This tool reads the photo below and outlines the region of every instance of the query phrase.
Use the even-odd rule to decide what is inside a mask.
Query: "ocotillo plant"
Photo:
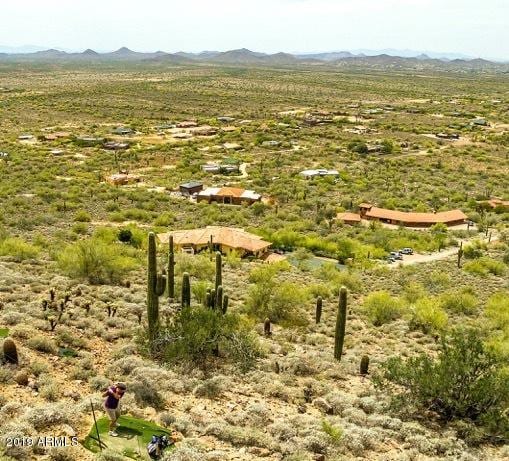
[[[215,289],[217,293],[218,287],[222,285],[222,256],[220,252],[217,252],[216,255],[216,261],[215,259],[216,264],[215,283]]]
[[[174,247],[174,243],[173,236],[169,236],[169,248],[168,259],[167,278],[168,276],[167,284],[168,298],[172,301],[175,297],[175,282],[174,278],[175,272],[175,264]]]
[[[6,338],[3,343],[3,353],[5,361],[8,363],[17,365],[18,363],[18,358],[17,349],[15,344],[13,340],[9,338]]]
[[[190,278],[189,273],[185,272],[183,275],[182,284],[182,289],[181,304],[182,308],[186,307],[190,307],[191,303],[191,293]]]
[[[322,303],[323,305],[322,297],[320,296],[318,296],[316,302],[316,307],[315,318],[316,324],[319,324],[321,319],[322,311]]]
[[[460,246],[458,250],[457,259],[457,264],[458,270],[461,266],[461,260],[463,256],[463,242],[460,242]]]
[[[347,311],[347,290],[345,287],[341,287],[339,295],[339,302],[337,316],[335,333],[335,337],[334,358],[339,361],[341,360],[343,348],[345,331]]]
[[[152,342],[156,337],[159,325],[159,297],[164,293],[166,282],[164,276],[157,273],[157,259],[155,234],[151,232],[148,237],[148,275],[147,298],[147,314],[148,322],[149,338]]]

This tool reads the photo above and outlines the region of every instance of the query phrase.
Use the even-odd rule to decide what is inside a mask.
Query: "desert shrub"
[[[175,220],[175,216],[170,212],[164,212],[160,214],[159,214],[155,220],[154,221],[154,225],[156,226],[167,227],[171,225]]]
[[[418,411],[433,411],[442,419],[446,421],[457,419],[470,420],[482,426],[488,435],[497,435],[505,439],[509,438],[509,424],[505,412],[509,404],[509,376],[506,366],[507,362],[483,343],[483,334],[477,329],[456,329],[449,334],[442,336],[438,356],[434,358],[424,354],[405,360],[400,357],[391,358],[382,366],[381,371],[375,378],[375,384],[385,392],[390,391],[393,396],[393,403],[405,406],[412,406]]]
[[[491,274],[499,276],[505,274],[507,267],[502,261],[498,261],[488,257],[483,257],[470,261],[463,266],[464,270],[475,275],[486,276],[489,274]]]
[[[157,410],[164,409],[164,400],[157,388],[152,382],[145,378],[138,378],[135,382],[129,383],[129,390],[133,393],[135,400],[137,404],[143,407],[150,406]]]
[[[193,393],[196,397],[202,397],[210,399],[214,399],[220,396],[225,390],[225,386],[224,379],[216,376],[204,381],[199,384],[194,388]]]
[[[80,210],[78,211],[77,211],[74,217],[74,220],[77,222],[90,222],[91,220],[91,214],[84,210]]]
[[[435,270],[426,276],[425,281],[427,287],[431,290],[435,290],[438,288],[444,288],[450,285],[451,281],[450,275],[445,272]]]
[[[53,340],[42,335],[38,335],[33,337],[28,340],[27,345],[31,348],[38,351],[53,354],[57,352],[57,347]]]
[[[51,426],[59,424],[68,424],[72,422],[72,414],[73,410],[67,405],[63,403],[54,403],[31,408],[26,412],[26,420],[37,430],[46,429]]]
[[[162,331],[160,336],[155,343],[159,354],[163,359],[171,363],[187,363],[202,366],[206,366],[210,359],[217,354],[218,350],[229,359],[244,369],[252,367],[257,357],[261,354],[257,340],[252,331],[252,327],[236,314],[226,314],[200,306],[183,309],[177,313],[172,324]]]
[[[463,254],[465,258],[469,259],[473,259],[480,258],[483,254],[487,247],[486,243],[480,240],[476,240],[470,244],[464,246],[463,250]]]
[[[0,256],[8,256],[12,257],[15,261],[20,262],[25,260],[30,259],[36,258],[39,254],[39,249],[32,245],[19,238],[13,238],[7,238],[0,243]]]
[[[440,296],[440,305],[445,309],[452,312],[460,314],[472,314],[476,312],[478,305],[478,299],[473,294],[468,291],[462,290],[457,290],[444,293]]]
[[[410,328],[415,330],[420,329],[425,333],[438,332],[442,331],[447,325],[448,320],[447,315],[439,305],[435,299],[425,298],[420,298],[412,307],[412,312],[410,320]]]
[[[506,330],[509,326],[509,291],[502,291],[492,295],[488,300],[485,310],[485,314],[491,321],[494,327],[501,330]]]
[[[407,285],[404,288],[403,296],[405,300],[409,303],[414,303],[418,300],[426,296],[427,292],[423,285],[415,282],[412,282]]]
[[[278,268],[271,266],[265,266],[253,270],[250,275],[250,281],[253,282],[249,290],[246,305],[247,312],[254,317],[260,320],[268,318],[273,322],[279,322],[288,325],[303,325],[307,323],[307,318],[302,312],[302,308],[309,296],[308,292],[300,286],[294,283],[280,280],[278,276]]]
[[[401,300],[392,296],[387,291],[378,291],[370,294],[366,297],[363,303],[363,308],[370,321],[376,326],[379,326],[394,320],[400,317],[403,311],[403,304]]]
[[[335,426],[327,420],[325,418],[322,422],[322,429],[329,437],[332,443],[332,444],[337,445],[340,443],[343,437],[343,429],[337,426]]]
[[[138,263],[134,258],[123,254],[123,247],[119,245],[115,246],[107,243],[97,238],[89,238],[91,239],[82,240],[68,246],[58,255],[58,263],[62,271],[71,278],[86,279],[92,284],[108,283],[115,283],[119,282],[132,270],[137,267]]]

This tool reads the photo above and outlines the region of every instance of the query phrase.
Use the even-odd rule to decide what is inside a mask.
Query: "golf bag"
[[[151,459],[157,460],[161,456],[163,452],[171,443],[166,435],[159,436],[153,435],[151,440],[147,447],[147,451]]]

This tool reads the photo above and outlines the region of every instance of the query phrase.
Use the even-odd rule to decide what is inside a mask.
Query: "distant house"
[[[456,140],[460,138],[460,135],[456,133],[437,133],[436,136],[437,138],[444,139],[449,139]]]
[[[239,167],[238,163],[208,163],[203,165],[202,166],[202,170],[207,173],[221,174],[230,174],[239,172]]]
[[[238,150],[242,149],[242,146],[240,144],[236,143],[231,143],[227,142],[223,144],[223,147],[228,150]]]
[[[272,140],[268,140],[263,142],[262,141],[262,146],[265,147],[276,147],[280,146],[281,142],[280,141]]]
[[[199,126],[197,125],[199,124],[195,121],[183,121],[176,124],[177,128],[191,128]]]
[[[245,204],[249,205],[259,201],[261,201],[261,195],[254,192],[255,191],[230,187],[216,188],[208,188],[198,193],[197,200],[198,202],[202,201],[206,201],[209,203],[214,202],[224,204],[240,205]]]
[[[123,143],[112,141],[108,141],[103,144],[103,148],[110,150],[120,150],[129,148],[129,144],[127,143]]]
[[[198,253],[211,247],[213,251],[219,251],[224,254],[228,254],[234,252],[238,254],[242,257],[247,256],[254,256],[259,258],[265,255],[271,244],[260,237],[246,232],[242,229],[226,227],[212,226],[208,226],[204,228],[174,231],[170,233],[158,234],[158,238],[161,243],[168,243],[170,235],[173,236],[174,245],[177,250],[189,253]]]
[[[341,213],[338,213],[336,217],[337,220],[350,225],[360,224],[361,222],[361,217],[359,214],[350,212],[345,212]]]
[[[138,182],[140,182],[140,178],[138,175],[134,175],[126,173],[119,173],[111,175],[106,179],[110,184],[115,185],[126,185]]]
[[[125,127],[117,127],[117,128],[113,130],[113,133],[117,135],[124,136],[130,135],[134,133],[132,129]]]
[[[479,126],[488,126],[488,123],[486,119],[481,117],[480,117],[473,119],[471,122],[472,125]]]
[[[335,176],[336,178],[339,174],[340,173],[336,170],[318,169],[312,169],[308,170],[300,171],[300,175],[307,179],[310,179],[316,177],[331,176]]]
[[[508,209],[509,211],[509,200],[504,200],[497,198],[493,198],[488,201],[488,203],[492,208],[503,209]]]
[[[442,223],[448,226],[453,226],[463,224],[467,221],[467,216],[459,209],[444,212],[430,213],[423,213],[405,212],[380,208],[364,203],[359,206],[361,217],[367,219],[400,226],[413,227],[430,227],[438,223]]]
[[[5,159],[9,157],[9,154],[6,152],[0,152],[0,159]]]
[[[18,140],[24,141],[28,140],[32,140],[34,137],[33,135],[29,134],[22,134],[18,136]]]
[[[59,149],[52,149],[50,152],[51,154],[55,156],[59,156],[64,154],[64,151]]]
[[[179,190],[182,195],[188,197],[198,193],[203,190],[203,185],[201,182],[195,181],[189,181],[191,182],[184,183],[180,185]]]
[[[87,136],[89,135],[81,135],[83,136],[78,136],[76,139],[76,143],[80,145],[89,147],[104,143],[105,139],[101,137]]]
[[[236,120],[235,119],[235,118],[230,116],[220,116],[216,119],[220,122],[226,123],[230,123]]]

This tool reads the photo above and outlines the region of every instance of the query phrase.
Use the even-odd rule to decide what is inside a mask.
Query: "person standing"
[[[120,401],[126,391],[127,387],[124,383],[120,382],[108,388],[101,396],[106,397],[103,405],[106,412],[110,420],[109,429],[109,435],[115,437],[119,435],[115,429],[118,426],[117,421],[120,416],[121,406]]]

